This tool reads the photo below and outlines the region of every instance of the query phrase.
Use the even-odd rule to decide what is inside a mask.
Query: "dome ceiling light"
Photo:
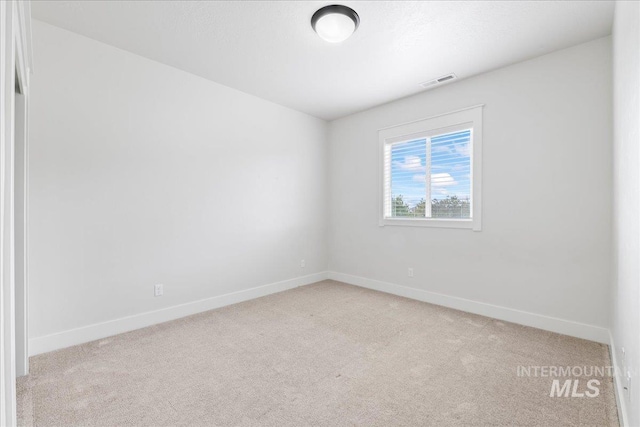
[[[329,5],[317,10],[313,15],[311,19],[311,25],[315,32],[324,40],[331,43],[338,43],[342,42],[351,36],[359,26],[360,19],[357,13],[352,9],[346,6],[340,5]]]

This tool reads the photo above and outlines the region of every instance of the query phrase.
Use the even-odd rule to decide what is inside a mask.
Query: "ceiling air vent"
[[[457,78],[455,74],[451,73],[432,80],[420,83],[419,85],[424,88],[431,88],[444,83],[449,82]]]

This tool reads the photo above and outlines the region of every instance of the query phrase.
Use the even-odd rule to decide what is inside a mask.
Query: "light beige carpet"
[[[554,426],[567,425],[618,426],[611,378],[601,376],[599,397],[549,397],[552,378],[518,378],[517,366],[609,366],[607,346],[330,281],[327,281],[32,358],[30,377],[19,382],[19,424],[24,425],[51,426],[163,426],[167,425],[220,426],[442,426],[457,425],[480,426]]]

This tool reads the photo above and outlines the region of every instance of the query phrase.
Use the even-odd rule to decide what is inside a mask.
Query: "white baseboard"
[[[615,374],[613,377],[616,400],[618,411],[619,422],[621,427],[628,426],[628,417],[626,409],[626,404],[625,400],[626,394],[623,388],[624,374],[623,367],[618,365],[617,352],[613,336],[610,332],[609,336],[610,340],[609,346],[610,350],[610,355]]]
[[[609,344],[611,339],[608,329],[600,327],[508,308],[408,287],[352,275],[335,272],[322,272],[300,277],[179,305],[73,329],[45,336],[29,339],[29,352],[31,356],[103,338],[206,311],[321,281],[327,278],[346,283],[481,315],[602,343]]]
[[[326,280],[328,276],[327,271],[300,277],[209,298],[162,309],[125,317],[44,336],[29,339],[29,355],[32,356],[104,338],[191,315],[229,305],[272,294],[321,281]]]
[[[518,310],[427,291],[352,275],[329,271],[328,275],[329,279],[409,298],[497,319],[571,336],[606,344],[609,344],[609,330],[605,328]]]

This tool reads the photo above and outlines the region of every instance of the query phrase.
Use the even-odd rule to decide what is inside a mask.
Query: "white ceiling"
[[[355,9],[361,18],[360,27],[350,39],[339,45],[325,43],[311,30],[310,19],[315,10],[333,1],[197,2],[165,1],[34,1],[32,5],[33,17],[38,19],[277,103],[329,120],[421,91],[419,83],[453,72],[463,78],[610,34],[613,16],[613,2],[587,1],[537,1],[520,2],[461,1],[457,2],[351,1],[339,2]]]

